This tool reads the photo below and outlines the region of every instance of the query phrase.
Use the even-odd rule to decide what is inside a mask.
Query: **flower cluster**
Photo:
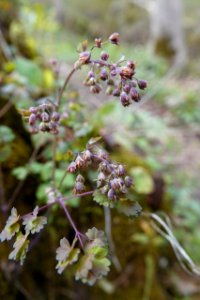
[[[80,171],[90,165],[95,166],[98,171],[97,179],[96,180],[97,184],[97,188],[102,194],[106,196],[108,200],[117,200],[121,198],[125,194],[127,194],[128,190],[132,184],[132,179],[128,176],[126,176],[124,167],[120,164],[114,163],[109,160],[107,153],[101,150],[95,151],[91,149],[87,149],[78,155],[74,161],[70,163],[67,170],[71,173],[75,173],[76,171]],[[75,194],[79,194],[85,192],[86,188],[84,184],[86,179],[81,175],[79,173],[75,180],[74,191]]]
[[[30,127],[32,133],[38,133],[39,131],[44,132],[48,132],[54,134],[58,134],[59,132],[59,128],[58,130],[60,117],[59,112],[55,111],[55,107],[50,103],[44,103],[36,107],[30,107],[29,112],[30,114],[28,120]]]
[[[85,65],[89,65],[90,69],[84,82],[85,85],[89,87],[92,93],[97,94],[101,92],[102,88],[102,83],[105,82],[107,86],[106,93],[115,97],[119,98],[123,106],[129,106],[133,101],[138,103],[141,99],[141,95],[140,90],[144,90],[147,86],[147,80],[139,80],[133,76],[136,74],[136,63],[130,60],[126,61],[124,58],[115,63],[109,62],[109,53],[102,50],[104,44],[101,39],[95,39],[95,45],[91,51],[84,51],[79,54],[79,60],[78,62],[79,66]],[[109,38],[110,43],[117,45],[119,44],[119,34],[114,32]],[[96,60],[92,58],[92,52],[94,48],[101,48],[100,58]]]

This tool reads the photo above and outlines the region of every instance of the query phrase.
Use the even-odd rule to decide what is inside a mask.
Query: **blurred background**
[[[0,0],[0,181],[1,215],[0,224],[2,229],[4,221],[3,207],[7,200],[15,203],[19,210],[26,212],[36,204],[45,202],[44,190],[48,185],[49,158],[50,154],[48,145],[31,137],[18,113],[18,109],[26,109],[38,99],[55,92],[55,78],[49,63],[51,58],[57,59],[61,65],[61,74],[66,74],[78,57],[77,50],[82,41],[87,40],[90,44],[96,36],[105,39],[113,32],[119,32],[121,37],[120,46],[107,48],[113,60],[118,59],[123,55],[137,62],[137,77],[148,80],[148,89],[140,103],[128,109],[122,109],[118,102],[104,94],[96,96],[90,94],[82,84],[84,77],[84,71],[73,78],[68,92],[67,98],[77,115],[70,119],[70,126],[75,132],[76,142],[70,140],[70,130],[65,145],[61,145],[59,152],[61,161],[69,149],[80,149],[91,136],[102,134],[104,146],[109,150],[113,159],[126,165],[135,180],[135,196],[145,211],[157,212],[162,211],[166,212],[172,221],[175,235],[197,265],[200,265],[200,193],[199,189],[200,167],[200,29],[200,0],[72,0],[46,0],[40,1]],[[147,219],[141,218],[131,220],[113,213],[113,238],[115,242],[116,252],[122,266],[120,274],[113,268],[108,277],[102,280],[94,287],[88,287],[73,281],[70,271],[60,277],[54,270],[55,265],[54,254],[58,242],[57,231],[65,231],[67,226],[56,210],[50,227],[30,254],[28,261],[23,268],[7,260],[9,245],[0,245],[0,299],[50,299],[85,299],[154,300],[200,300],[200,288],[199,279],[189,275],[183,271],[167,241],[157,234]],[[90,222],[96,223],[103,227],[103,214],[101,208],[84,206],[80,208],[86,216],[81,218],[77,211],[81,204],[77,202],[71,205],[77,208],[74,217],[82,227],[91,226]],[[39,157],[27,168],[30,156],[39,142],[42,146]],[[73,184],[73,177],[65,186],[65,193],[69,192]],[[61,178],[63,169],[61,165],[57,172]]]

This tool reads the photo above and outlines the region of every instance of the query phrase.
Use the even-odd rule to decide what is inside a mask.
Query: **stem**
[[[56,106],[59,107],[60,105],[61,100],[63,93],[65,89],[68,84],[68,83],[73,75],[77,69],[74,67],[68,75],[67,78],[66,78],[64,83],[58,95],[57,101],[56,102]]]
[[[0,110],[0,118],[2,118],[7,112],[11,107],[13,104],[11,101],[8,101]]]
[[[76,236],[78,239],[83,250],[84,247],[83,244],[81,237],[81,234],[76,227],[76,226],[72,218],[71,217],[71,216],[62,198],[61,198],[58,200],[64,211],[69,221],[69,222],[73,228],[75,232]]]
[[[57,138],[55,135],[53,142],[53,155],[52,159],[53,163],[52,172],[52,177],[53,187],[55,188],[56,186],[55,179],[56,163],[56,156],[57,142]]]

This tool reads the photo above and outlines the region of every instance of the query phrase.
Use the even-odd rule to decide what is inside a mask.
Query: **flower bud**
[[[109,54],[106,52],[101,52],[101,56],[100,56],[102,60],[107,61],[109,57]]]
[[[113,87],[112,86],[108,86],[106,90],[106,94],[108,95],[112,95],[113,91]]]
[[[52,114],[51,118],[54,122],[58,122],[60,119],[60,114],[58,112],[54,111]]]
[[[94,94],[99,94],[101,90],[101,89],[100,85],[96,84],[95,85],[90,87],[90,91]]]
[[[119,33],[114,33],[110,35],[109,39],[112,44],[114,44],[118,45],[119,43]]]
[[[114,69],[111,70],[110,74],[113,78],[114,77],[117,75],[117,71],[115,67]]]
[[[113,86],[114,86],[114,81],[111,79],[110,78],[107,82],[108,85]]]
[[[100,74],[100,79],[104,81],[108,79],[108,74],[106,69],[103,69]]]
[[[102,44],[102,39],[100,38],[95,38],[95,44],[97,48],[101,48]]]
[[[77,194],[82,193],[86,190],[85,186],[82,182],[78,181],[79,182],[75,182],[74,189],[73,190],[74,194]]]
[[[143,89],[147,88],[147,81],[145,80],[138,80],[138,86],[141,90],[145,90]]]
[[[76,178],[76,182],[80,182],[84,183],[85,182],[85,178],[80,174],[78,174]]]
[[[47,130],[47,125],[43,122],[42,121],[39,125],[39,130],[43,132],[46,132]]]
[[[30,106],[29,111],[31,114],[36,114],[38,110],[38,108],[36,107],[31,107]]]
[[[120,176],[123,176],[125,174],[125,170],[123,166],[124,165],[119,165],[117,170],[117,174]]]
[[[29,115],[29,125],[31,126],[35,125],[36,119],[36,115],[34,113],[31,113],[30,117]]]
[[[120,70],[120,74],[121,78],[126,79],[132,79],[132,77],[134,74],[134,73],[133,69],[130,68],[126,66],[127,67],[122,67]]]
[[[68,172],[73,173],[76,171],[76,167],[77,167],[75,162],[71,162],[68,167],[68,169],[67,167]]]
[[[83,166],[84,166],[85,162],[79,154],[76,158],[75,162],[77,167],[79,168]]]
[[[101,192],[102,194],[106,194],[108,191],[108,185],[106,185],[101,188]]]
[[[119,97],[121,92],[119,88],[115,88],[117,89],[114,89],[112,95],[115,97]]]
[[[47,112],[43,112],[41,115],[42,119],[42,121],[46,123],[49,122],[50,118],[48,113]]]
[[[90,161],[92,158],[92,154],[88,149],[86,150],[82,153],[82,158],[86,161]]]
[[[126,176],[124,180],[125,184],[125,186],[129,188],[132,184],[133,182],[131,177],[127,176]]]
[[[107,195],[110,200],[116,200],[116,194],[114,190],[112,189],[109,190]]]
[[[130,103],[129,96],[124,92],[122,92],[120,96],[120,100],[123,106],[125,106],[125,107],[130,105]]]
[[[127,62],[127,67],[128,67],[134,70],[136,66],[136,63],[135,62],[130,60],[130,61]]]
[[[139,102],[141,98],[139,93],[137,89],[135,88],[131,88],[130,95],[131,99],[136,102]]]
[[[91,70],[90,70],[87,75],[87,78],[94,78],[95,76],[94,72]]]
[[[88,64],[90,62],[91,54],[90,52],[86,51],[85,52],[81,52],[79,55],[79,60],[80,64]]]
[[[125,87],[124,85],[123,89],[127,94],[129,93],[131,88],[130,84],[125,84]]]
[[[122,184],[120,183],[122,183],[120,179],[119,178],[115,178],[110,181],[110,185],[113,190],[119,190],[121,188]]]

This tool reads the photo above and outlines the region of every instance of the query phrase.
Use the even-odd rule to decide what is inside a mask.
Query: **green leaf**
[[[85,253],[80,260],[77,267],[75,278],[78,280],[80,279],[83,283],[88,283],[89,285],[93,285],[98,279],[107,274],[109,270],[110,262],[106,256],[108,255],[108,247],[106,238],[104,232],[93,227],[93,228],[88,230],[86,233],[88,240],[84,248]]]
[[[148,194],[152,192],[153,192],[154,188],[154,184],[153,180],[151,176],[144,168],[140,167],[134,167],[136,168],[132,168],[130,172],[133,177],[134,183],[134,187],[136,192],[142,194]]]
[[[142,208],[138,202],[129,200],[127,199],[120,199],[120,201],[117,206],[117,208],[119,211],[119,212],[123,213],[127,216],[130,216],[135,217],[139,216],[142,210]]]
[[[19,232],[16,240],[13,246],[14,248],[14,249],[9,255],[9,259],[14,259],[12,260],[20,261],[21,266],[22,265],[25,259],[29,244],[29,240],[27,240],[27,235],[28,234],[24,235],[20,232]]]
[[[15,136],[11,128],[7,127],[8,126],[1,125],[0,128],[0,144],[3,143],[8,143],[13,141],[15,137]]]
[[[24,217],[23,226],[24,224],[26,233],[32,233],[32,234],[40,232],[43,228],[46,223],[47,225],[47,218],[44,216],[37,216],[38,212],[38,205],[34,210],[32,214],[29,214]]]
[[[58,274],[60,274],[64,271],[67,266],[71,265],[77,261],[81,249],[75,248],[74,247],[75,244],[77,240],[75,237],[71,247],[67,239],[65,237],[60,240],[60,247],[57,248],[56,253],[56,260],[58,260],[56,267]]]
[[[109,200],[106,196],[107,195],[102,194],[100,190],[97,189],[93,194],[93,200],[98,203],[98,204],[106,207],[110,207],[112,208],[114,206],[112,202],[110,201]]]
[[[19,223],[18,222],[20,217],[21,216],[17,215],[17,211],[16,208],[13,207],[11,211],[11,214],[8,219],[6,223],[5,227],[2,231],[0,235],[0,239],[2,243],[5,240],[9,240],[19,231],[20,227]]]
[[[18,167],[13,170],[12,173],[18,180],[23,180],[27,177],[28,173],[28,171],[27,166],[23,167]]]

